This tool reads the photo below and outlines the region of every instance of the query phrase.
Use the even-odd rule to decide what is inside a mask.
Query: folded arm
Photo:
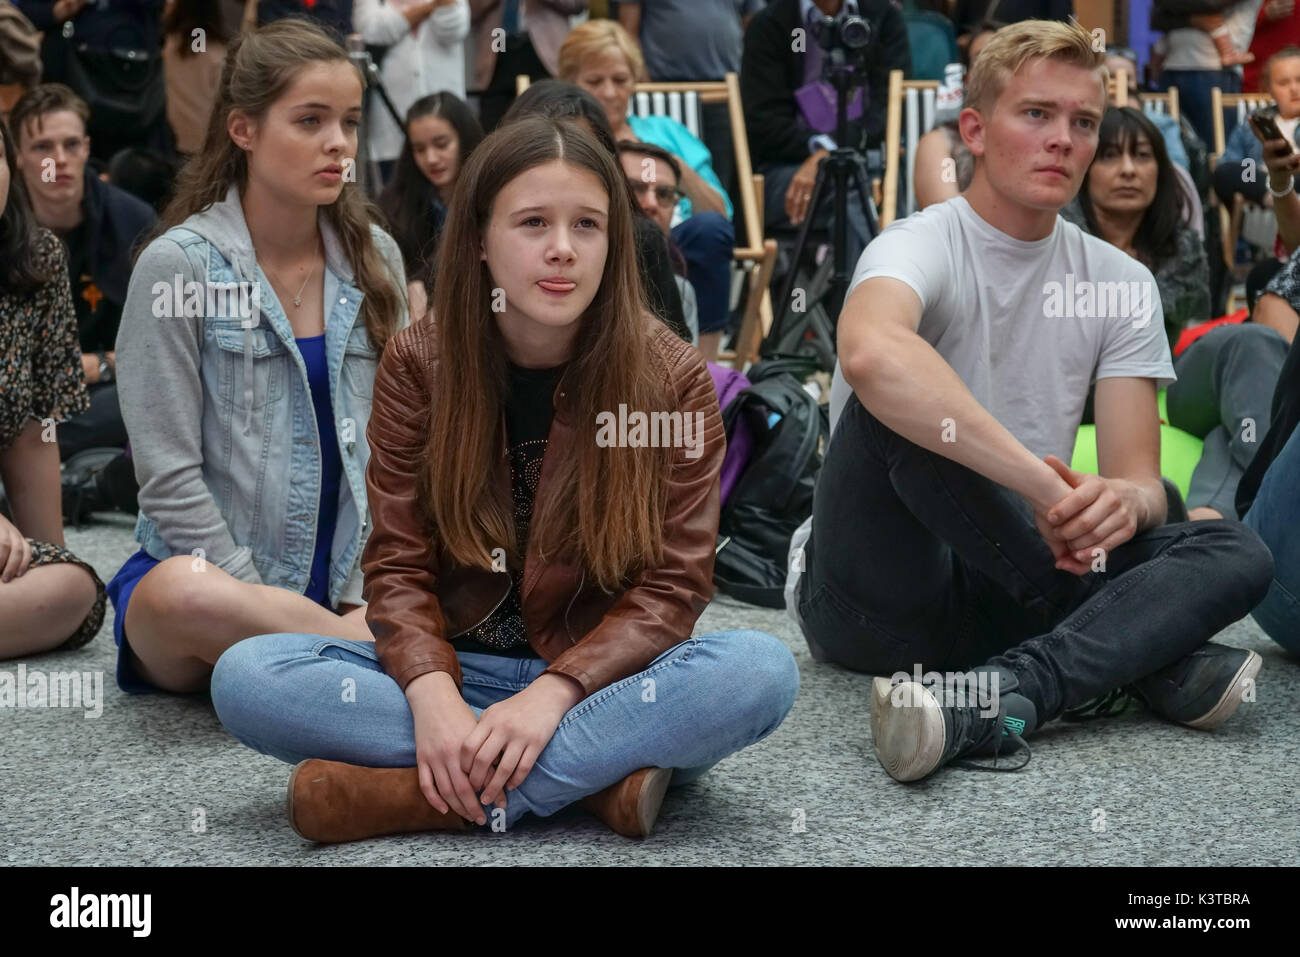
[[[865,408],[887,427],[919,446],[950,459],[1014,491],[1036,506],[1047,506],[1063,498],[1070,488],[1050,467],[1028,450],[976,400],[962,380],[937,351],[917,334],[922,312],[921,302],[915,291],[901,280],[879,276],[860,283],[847,300],[839,322],[838,354],[843,374]]]
[[[1155,380],[1147,378],[1115,377],[1097,380],[1094,402],[1099,473],[1102,477],[1113,480],[1128,503],[1135,521],[1135,533],[1160,525],[1166,519],[1167,501],[1160,473],[1160,429]]]

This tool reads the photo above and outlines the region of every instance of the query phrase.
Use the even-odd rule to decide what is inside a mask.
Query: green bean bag
[[[1188,494],[1191,475],[1202,454],[1203,441],[1191,435],[1167,424],[1166,399],[1164,389],[1158,393],[1158,406],[1161,419],[1161,469],[1163,476],[1169,479],[1178,487],[1185,499]],[[1096,474],[1098,470],[1095,425],[1081,425],[1078,432],[1071,467],[1079,471]]]

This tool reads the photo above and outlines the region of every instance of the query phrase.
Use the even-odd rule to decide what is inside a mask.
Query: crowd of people
[[[706,105],[699,137],[674,119],[629,112],[638,81],[740,79],[753,168],[765,176],[763,232],[785,238],[807,219],[825,229],[833,210],[809,208],[818,168],[833,149],[881,149],[888,73],[913,64],[904,12],[888,0],[695,0],[589,10],[586,0],[18,1],[43,38],[0,65],[6,91],[0,170],[0,660],[83,647],[111,615],[119,688],[128,693],[208,694],[224,727],[247,746],[290,763],[289,824],[306,839],[333,842],[411,831],[505,825],[580,802],[622,835],[648,835],[665,793],[776,731],[796,701],[800,668],[781,640],[755,629],[690,636],[712,595],[726,435],[711,367],[730,328],[738,198],[729,115]],[[856,266],[838,321],[838,361],[829,398],[832,429],[808,519],[792,540],[786,602],[814,658],[869,675],[875,754],[891,777],[914,782],[951,763],[1006,770],[1046,722],[1111,716],[1134,700],[1169,721],[1211,731],[1247,699],[1263,658],[1210,640],[1248,613],[1286,650],[1300,653],[1299,370],[1293,343],[1300,319],[1299,46],[1276,46],[1258,72],[1277,100],[1275,126],[1240,126],[1213,172],[1196,121],[1144,113],[1133,51],[1101,48],[1062,3],[987,4],[959,2],[951,15],[965,65],[962,104],[920,143],[914,183],[920,209],[874,237],[865,216],[848,216]],[[1279,241],[1251,274],[1247,321],[1217,322],[1209,190],[1268,205]],[[1177,57],[1194,32],[1226,75],[1251,60],[1243,25],[1283,20],[1273,0],[1187,17],[1165,35],[1165,81],[1199,89],[1206,78]],[[827,125],[823,17],[868,21],[867,77],[842,144]],[[65,548],[63,527],[114,509],[136,514],[137,551],[119,567],[95,569]],[[694,424],[696,442],[607,442],[598,423],[625,408]],[[1161,472],[1159,391],[1171,424],[1204,441],[1186,498]],[[343,39],[367,42],[398,119],[367,97],[367,79]],[[1098,475],[1070,467],[1080,423],[1095,425]],[[373,204],[352,173],[364,146],[385,180]],[[1130,77],[1133,106],[1114,106],[1113,74]],[[991,709],[966,697],[970,682],[995,690]]]

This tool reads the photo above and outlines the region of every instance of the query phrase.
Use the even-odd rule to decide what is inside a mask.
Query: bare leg
[[[720,348],[723,332],[715,332],[713,333],[705,333],[700,335],[698,348],[707,361],[712,361],[716,362]]]
[[[76,564],[58,563],[31,568],[24,574],[8,583],[0,584],[0,619],[5,625],[0,631],[0,660],[51,651],[72,636],[89,614],[97,596],[97,590],[89,572]]]
[[[138,673],[149,682],[168,691],[188,693],[205,689],[214,665],[224,651],[245,638],[276,632],[306,633],[357,640],[374,640],[365,624],[363,607],[341,617],[303,596],[283,588],[245,583],[208,563],[198,572],[189,556],[173,556],[149,571],[136,586],[126,612],[124,627]]]
[[[1201,506],[1189,510],[1189,519],[1193,521],[1222,519],[1224,516],[1215,509],[1207,506]]]

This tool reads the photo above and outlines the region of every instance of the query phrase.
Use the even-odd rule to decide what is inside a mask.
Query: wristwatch
[[[106,352],[100,352],[96,354],[99,363],[98,370],[98,380],[100,384],[111,383],[114,378],[113,370],[108,360]]]

